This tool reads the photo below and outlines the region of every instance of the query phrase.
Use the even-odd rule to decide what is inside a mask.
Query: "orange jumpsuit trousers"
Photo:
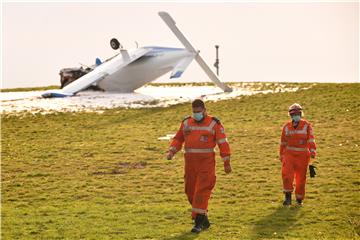
[[[220,150],[220,155],[224,161],[224,165],[230,165],[230,149],[224,130],[224,128],[218,119],[207,115],[200,123],[190,117],[186,118],[181,124],[180,128],[171,143],[169,150],[175,154],[177,152],[182,148],[184,142],[184,150],[185,166],[184,168],[185,174],[184,178],[185,182],[185,192],[189,201],[192,206],[192,217],[195,218],[197,214],[207,214],[208,210],[208,202],[216,182],[215,167],[215,146],[218,145]]]

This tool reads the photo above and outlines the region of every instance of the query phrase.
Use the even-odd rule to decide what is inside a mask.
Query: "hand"
[[[230,165],[225,165],[224,168],[225,173],[228,174],[232,172],[232,169]]]
[[[172,159],[174,155],[171,151],[169,151],[166,158],[168,159],[166,160],[172,160]]]
[[[312,178],[314,178],[316,174],[315,169],[316,167],[312,165],[309,165],[309,170],[311,179]]]

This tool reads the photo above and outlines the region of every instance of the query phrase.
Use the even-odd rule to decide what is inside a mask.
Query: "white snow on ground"
[[[100,112],[104,109],[108,109],[120,107],[129,108],[166,107],[172,105],[191,101],[196,98],[202,97],[206,101],[216,101],[238,97],[244,95],[250,95],[260,93],[270,93],[282,91],[297,91],[299,88],[288,88],[283,84],[278,84],[275,89],[263,91],[255,88],[250,84],[238,84],[232,85],[233,92],[229,93],[225,93],[215,86],[196,86],[186,85],[180,86],[162,85],[156,86],[150,85],[140,88],[133,93],[118,93],[91,91],[80,92],[76,96],[63,98],[41,98],[41,94],[45,91],[11,92],[0,92],[1,114],[18,114],[26,112],[46,114],[57,112],[77,112],[81,111]]]

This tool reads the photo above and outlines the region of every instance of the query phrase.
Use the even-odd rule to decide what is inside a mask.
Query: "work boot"
[[[285,199],[283,203],[284,206],[290,206],[291,204],[291,192],[285,192]]]
[[[204,224],[206,216],[202,214],[197,214],[196,218],[195,219],[195,225],[192,229],[191,232],[196,233],[200,233],[204,228]]]
[[[211,224],[210,223],[206,214],[205,217],[203,224],[203,228],[204,230],[209,228]]]
[[[297,205],[302,206],[303,204],[302,199],[296,199]]]

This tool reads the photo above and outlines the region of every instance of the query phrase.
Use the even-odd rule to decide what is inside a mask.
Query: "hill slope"
[[[231,100],[207,103],[209,113],[220,118],[226,129],[233,153],[232,161],[233,173],[225,176],[219,158],[217,169],[218,180],[210,205],[210,219],[213,224],[210,230],[197,236],[188,233],[192,225],[189,215],[190,207],[183,192],[183,163],[181,153],[172,161],[165,160],[165,153],[168,148],[168,141],[158,141],[157,138],[176,131],[183,117],[191,113],[189,103],[166,108],[128,110],[124,109],[106,110],[103,114],[89,113],[65,113],[18,117],[2,116],[2,229],[1,233],[2,239],[192,239],[265,239],[274,238],[297,239],[359,239],[360,229],[360,165],[359,149],[360,143],[360,84],[318,84],[310,89],[296,92],[249,96]],[[288,120],[286,107],[295,102],[302,104],[305,109],[306,118],[313,123],[318,149],[318,176],[314,179],[308,179],[306,200],[303,208],[285,208],[281,206],[282,200],[280,166],[278,158],[278,145],[282,125]]]

